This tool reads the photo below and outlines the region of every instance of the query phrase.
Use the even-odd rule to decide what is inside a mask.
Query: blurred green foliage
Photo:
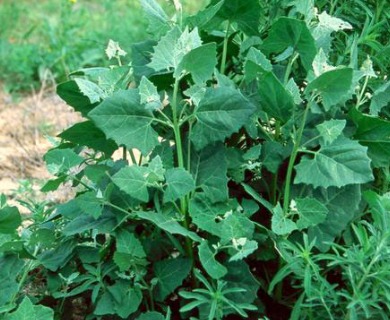
[[[129,52],[131,44],[144,38],[146,31],[146,19],[144,19],[139,1],[113,0],[42,0],[35,2],[24,0],[2,0],[0,7],[0,81],[5,91],[12,93],[37,89],[43,81],[50,81],[54,80],[58,82],[65,80],[70,70],[106,63],[104,59],[104,51],[109,39],[119,42],[122,48]],[[200,8],[206,1],[193,1],[187,0],[182,2],[186,12],[193,12]],[[174,12],[172,3],[162,0],[161,4],[169,11]]]

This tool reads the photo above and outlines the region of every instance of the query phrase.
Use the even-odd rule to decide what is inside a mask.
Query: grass
[[[112,0],[97,0],[93,1],[81,0],[74,1],[68,0],[42,0],[38,3],[25,0],[3,0],[0,6],[0,19],[1,23],[0,36],[0,79],[6,92],[12,93],[31,90],[39,87],[44,77],[50,75],[50,79],[58,82],[65,80],[70,71],[83,67],[98,65],[102,65],[104,56],[104,50],[109,39],[119,42],[123,50],[130,51],[130,45],[144,38],[146,31],[146,20],[143,15],[139,1]],[[185,12],[194,12],[206,2],[186,0],[182,1]],[[159,1],[169,12],[174,13],[173,5],[165,0]]]

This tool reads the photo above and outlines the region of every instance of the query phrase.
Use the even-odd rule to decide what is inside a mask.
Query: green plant
[[[171,19],[155,1],[141,0],[153,38],[132,46],[130,64],[122,59],[126,53],[117,42],[111,40],[105,51],[112,67],[86,68],[73,72],[70,79],[57,87],[58,95],[86,119],[59,133],[60,143],[44,156],[48,169],[56,178],[47,182],[43,189],[50,192],[66,181],[77,189],[77,196],[58,206],[45,221],[34,226],[33,231],[50,226],[52,239],[49,246],[32,251],[29,242],[21,240],[20,247],[36,259],[33,264],[47,281],[47,294],[36,302],[55,300],[50,305],[60,316],[80,298],[89,306],[83,313],[88,318],[118,317],[132,319],[154,317],[217,319],[233,317],[316,318],[317,308],[323,317],[353,319],[380,315],[380,306],[386,313],[388,291],[377,289],[387,285],[388,236],[382,207],[387,198],[363,191],[372,187],[378,194],[388,192],[388,153],[390,124],[386,115],[389,85],[386,79],[377,79],[376,66],[366,54],[351,55],[347,61],[334,43],[355,37],[352,24],[325,12],[316,12],[313,1],[298,1],[280,6],[276,3],[260,5],[257,0],[214,0],[202,11],[188,18],[184,15],[179,2],[175,1],[177,13]],[[356,281],[355,264],[361,264],[362,281]],[[374,214],[372,224],[365,208],[365,200]],[[1,257],[4,264],[14,262],[15,255]],[[6,312],[15,307],[14,301],[5,300]],[[340,285],[329,277],[340,273]],[[356,42],[354,50],[363,51]]]

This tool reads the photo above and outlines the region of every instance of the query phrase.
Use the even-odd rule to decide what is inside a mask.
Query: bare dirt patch
[[[54,136],[80,119],[80,116],[76,113],[59,98],[52,89],[42,89],[41,91],[15,101],[7,94],[0,92],[0,194],[13,195],[20,185],[20,181],[26,179],[32,181],[34,188],[38,190],[45,180],[51,178],[45,167],[43,156],[52,146],[47,138],[49,136]],[[61,192],[55,196],[61,198]]]

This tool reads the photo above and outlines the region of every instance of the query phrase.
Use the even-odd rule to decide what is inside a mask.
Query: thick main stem
[[[283,204],[283,211],[285,216],[288,212],[289,205],[290,201],[291,183],[294,164],[299,151],[300,146],[307,117],[308,112],[310,107],[310,103],[308,103],[304,112],[302,122],[296,137],[294,146],[289,162],[286,177]]]
[[[222,74],[224,74],[226,66],[227,53],[227,49],[229,36],[230,23],[229,21],[226,30],[226,32],[223,45],[223,49],[221,65],[220,72]]]

